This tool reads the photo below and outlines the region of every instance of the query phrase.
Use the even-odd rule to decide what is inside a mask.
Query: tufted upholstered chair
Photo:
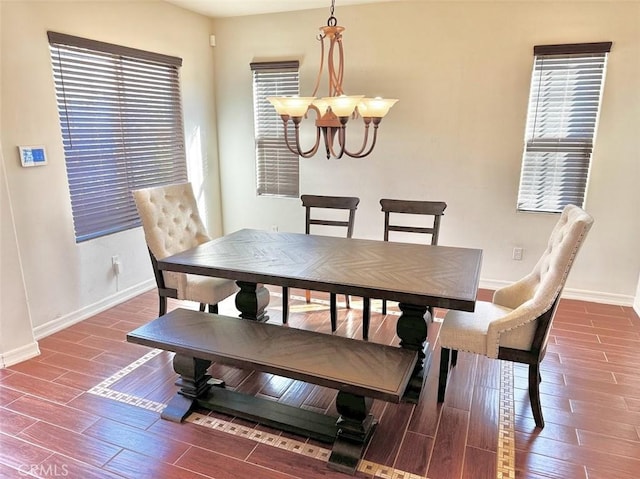
[[[186,250],[211,240],[199,215],[196,200],[190,183],[177,184],[134,190],[133,195],[142,224],[159,292],[159,315],[165,314],[167,309],[167,298],[200,302],[200,310],[204,311],[205,305],[209,305],[209,312],[217,313],[217,303],[235,293],[238,289],[234,281],[225,279],[200,276],[176,272],[160,271],[157,266],[157,261]]]
[[[450,310],[446,313],[440,332],[441,358],[438,397],[438,403],[444,400],[451,355],[451,365],[455,366],[458,351],[465,351],[499,359],[522,363],[529,365],[529,392],[532,411],[537,427],[544,428],[544,423],[539,394],[540,364],[545,355],[548,336],[562,290],[577,253],[593,222],[593,218],[579,207],[569,204],[563,211],[551,234],[546,249],[531,273],[513,284],[495,291],[492,302],[477,302],[473,313]]]

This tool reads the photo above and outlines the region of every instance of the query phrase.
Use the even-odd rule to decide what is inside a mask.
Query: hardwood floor
[[[546,428],[535,430],[527,392],[527,370],[522,366],[462,353],[451,375],[444,404],[436,404],[439,351],[437,344],[438,322],[429,326],[429,340],[435,347],[432,366],[419,405],[374,402],[373,413],[380,421],[356,476],[401,479],[492,479],[497,477],[583,479],[632,479],[640,476],[640,320],[631,308],[562,299],[553,327],[548,352],[542,367],[542,400]],[[348,477],[326,469],[327,445],[223,415],[197,411],[182,425],[159,419],[159,411],[176,392],[170,354],[124,342],[125,334],[157,316],[156,292],[149,292],[39,341],[41,356],[0,371],[0,477],[138,478],[303,479]],[[335,414],[335,391],[274,376],[212,365],[212,374],[225,380],[229,387],[319,412]],[[290,326],[330,332],[328,306],[321,295],[308,306],[301,291],[291,291]],[[386,318],[374,309],[371,316],[371,341],[396,345],[394,308]],[[361,313],[357,297],[352,299],[352,310],[340,308],[338,335],[361,338]],[[269,310],[272,322],[281,323],[279,299],[274,293]],[[232,299],[221,304],[221,313],[235,315]],[[194,305],[174,302],[170,307]]]

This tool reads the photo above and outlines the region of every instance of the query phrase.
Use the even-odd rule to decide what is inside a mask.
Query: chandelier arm
[[[365,130],[361,147],[357,152],[351,153],[347,151],[346,152],[348,156],[352,157],[356,157],[361,154],[365,149],[368,143],[369,135],[369,129],[371,121],[370,120],[368,121],[365,120]],[[346,142],[345,144],[345,151],[346,149]]]
[[[339,64],[339,68],[337,82],[338,87],[337,91],[339,95],[345,94],[342,88],[343,77],[344,75],[344,53],[342,41],[342,37],[339,33],[336,40],[338,44]]]
[[[316,96],[320,83],[324,67],[324,57],[325,47],[324,43],[325,35],[319,33],[318,38],[321,44],[321,55],[320,64],[316,80],[315,86],[313,92],[311,96]]]
[[[300,121],[296,122],[294,119],[295,133],[295,148],[291,145],[288,133],[287,122],[289,120],[283,120],[285,124],[284,135],[285,142],[288,149],[294,154],[300,156],[304,158],[309,158],[315,154],[319,146],[319,138],[320,134],[318,130],[315,145],[307,151],[302,151],[300,144],[299,137],[299,125]]]
[[[330,157],[330,153],[335,159],[341,159],[346,150],[345,151],[346,131],[346,127],[343,125],[339,127],[334,127],[329,144],[327,146],[327,159],[331,158]],[[340,147],[340,151],[337,155],[334,148],[334,137],[336,132],[338,135],[338,143]],[[325,139],[326,142],[326,136]]]
[[[340,34],[336,33],[334,37],[331,38],[330,48],[327,56],[328,60],[329,91],[329,96],[337,96],[345,94],[342,88],[342,80],[344,68],[343,63],[343,52]],[[338,71],[336,72],[334,59],[336,42],[338,45],[339,60]]]
[[[369,155],[373,150],[375,146],[377,138],[378,124],[379,123],[374,123],[374,130],[372,142],[369,148],[366,152],[362,153],[362,151],[361,151],[357,153],[351,153],[345,149],[345,152],[349,157],[354,158],[363,158]]]
[[[328,96],[332,97],[337,95],[335,85],[335,71],[333,61],[333,54],[335,42],[335,39],[332,37],[330,41],[329,49],[327,57],[328,84]]]

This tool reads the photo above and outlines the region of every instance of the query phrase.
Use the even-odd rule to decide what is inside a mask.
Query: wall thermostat
[[[44,146],[18,146],[19,150],[21,163],[23,167],[39,166],[47,164],[46,152]]]

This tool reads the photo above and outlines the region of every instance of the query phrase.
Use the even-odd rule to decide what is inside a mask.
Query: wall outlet
[[[514,260],[521,261],[523,258],[523,248],[521,247],[515,247],[514,249],[513,247],[512,258]]]
[[[122,271],[122,267],[119,256],[115,255],[116,256],[112,256],[112,268],[115,275],[119,275]]]
[[[278,232],[278,225],[271,225],[271,231],[274,232]]]

